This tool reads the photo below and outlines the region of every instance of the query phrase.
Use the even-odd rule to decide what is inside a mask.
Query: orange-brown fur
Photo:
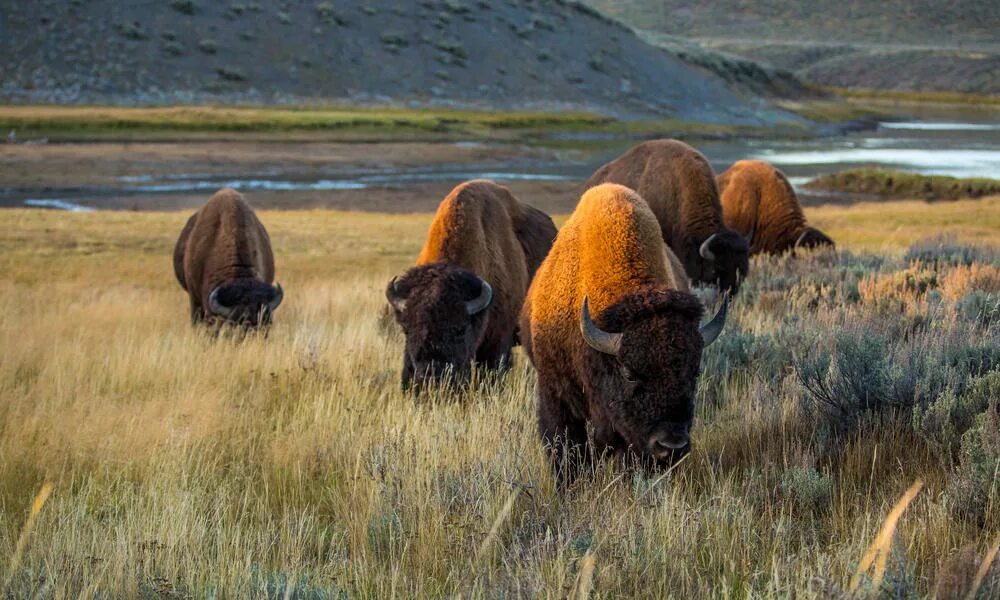
[[[524,346],[539,373],[539,426],[543,441],[556,456],[559,473],[560,442],[575,446],[585,442],[587,421],[593,426],[598,451],[637,447],[640,455],[646,445],[645,436],[680,412],[679,421],[686,418],[688,391],[692,391],[703,344],[697,328],[702,306],[690,293],[685,275],[678,272],[668,247],[663,243],[657,219],[640,196],[622,185],[602,184],[587,191],[565,225],[531,285],[520,318]],[[670,390],[638,404],[626,414],[617,414],[629,402],[617,388],[616,369],[641,354],[633,363],[649,360],[658,365],[642,375],[655,375],[649,388],[674,387],[684,399],[674,403]],[[618,360],[589,348],[580,332],[581,306],[587,296],[591,313],[599,324],[617,325],[604,319],[619,314],[619,327],[635,327]],[[642,314],[631,320],[628,314]]]
[[[268,234],[252,209],[237,191],[226,188],[215,193],[204,206],[190,218],[181,233],[174,250],[174,270],[180,285],[188,292],[193,320],[197,322],[211,315],[208,299],[213,289],[240,282],[269,287],[274,280],[275,270],[273,255]]]
[[[793,248],[805,233],[807,240],[814,238],[822,243],[823,234],[808,226],[795,191],[783,173],[764,161],[756,160],[743,160],[737,162],[718,177],[718,182],[725,224],[732,229],[744,235],[754,234],[751,241],[751,253],[780,253]],[[815,231],[818,235],[808,235]]]
[[[699,254],[700,245],[713,234],[725,232],[715,176],[707,159],[699,152],[685,143],[670,138],[644,142],[633,147],[616,159],[599,168],[585,183],[586,189],[601,183],[616,183],[633,189],[646,201],[659,223],[663,238],[680,260],[690,278],[698,282],[713,283],[718,276]]]

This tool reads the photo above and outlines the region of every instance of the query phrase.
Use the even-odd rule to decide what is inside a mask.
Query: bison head
[[[814,248],[826,246],[835,247],[834,241],[818,229],[811,227],[806,227],[796,240],[794,248]]]
[[[449,373],[455,382],[467,382],[476,352],[484,334],[493,297],[492,288],[487,282],[468,270],[444,263],[434,263],[415,267],[399,278],[394,278],[387,287],[386,296],[406,337],[402,376],[403,390],[413,387],[419,390],[427,383],[441,381]]]
[[[749,238],[729,229],[724,228],[705,239],[698,248],[698,255],[701,260],[700,269],[696,268],[693,272],[700,273],[700,277],[692,278],[702,283],[717,284],[722,292],[735,294],[740,284],[745,277],[748,270],[751,234]]]
[[[728,304],[728,298],[712,321],[699,328],[699,322],[703,309],[698,299],[691,294],[675,291],[646,290],[626,297],[604,311],[601,319],[607,331],[592,320],[588,299],[584,300],[580,322],[581,333],[588,346],[598,352],[587,352],[585,360],[588,384],[596,395],[614,430],[637,455],[656,464],[667,464],[683,456],[690,450],[689,434],[693,419],[695,390],[703,348],[715,340],[724,326]]]
[[[241,279],[214,288],[210,293],[208,299],[208,309],[213,316],[226,322],[249,328],[270,325],[273,313],[283,300],[283,291],[280,284],[271,285],[259,280],[249,279]]]

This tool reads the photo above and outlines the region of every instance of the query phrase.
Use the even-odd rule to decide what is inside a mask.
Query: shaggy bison
[[[718,284],[722,290],[735,292],[747,271],[749,248],[745,238],[725,226],[714,174],[706,158],[694,148],[677,140],[664,139],[645,142],[635,146],[618,158],[598,169],[585,184],[586,189],[602,183],[616,183],[633,189],[646,201],[659,223],[663,238],[680,260],[688,276],[696,282]]]
[[[415,267],[389,283],[386,296],[406,337],[402,374],[402,388],[420,388],[427,382],[440,380],[448,371],[459,382],[467,381],[472,361],[494,369],[504,368],[510,363],[511,349],[517,342],[517,318],[530,280],[547,253],[556,235],[556,227],[547,215],[518,201],[507,188],[485,179],[461,183],[440,204]]]
[[[538,372],[538,416],[541,439],[553,456],[560,485],[573,476],[576,466],[573,456],[587,457],[588,453],[577,454],[588,440],[588,422],[592,429],[592,441],[597,452],[632,453],[648,464],[664,464],[688,452],[696,382],[703,348],[718,336],[725,322],[727,301],[710,323],[698,328],[703,310],[662,240],[659,223],[644,200],[630,188],[606,183],[588,190],[561,231],[532,283],[520,317],[524,347]]]
[[[779,253],[799,247],[834,246],[834,241],[820,231],[807,225],[795,191],[783,173],[764,161],[754,160],[744,160],[737,162],[717,178],[718,182],[725,224],[736,231],[751,238],[751,253]]]
[[[175,274],[180,284],[189,294],[192,319],[194,323],[209,321],[224,321],[248,327],[270,324],[273,313],[284,297],[281,285],[272,285],[274,278],[274,261],[268,234],[252,209],[237,191],[223,188],[187,221],[176,244],[173,257]]]

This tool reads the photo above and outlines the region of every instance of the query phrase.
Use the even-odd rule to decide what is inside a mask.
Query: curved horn
[[[218,299],[219,287],[215,287],[211,292],[208,299],[209,308],[212,314],[226,318],[232,315],[234,309],[221,304]]]
[[[755,223],[752,228],[750,232],[745,238],[746,241],[748,246],[750,246],[754,237],[756,229],[756,223]]]
[[[396,287],[398,277],[393,277],[386,289],[386,297],[388,301],[397,311],[402,312],[405,310],[406,298],[402,297]]]
[[[592,320],[589,307],[589,297],[584,298],[580,323],[580,329],[584,339],[590,347],[600,352],[614,356],[618,355],[620,350],[622,337],[622,333],[611,333],[601,330]]]
[[[801,244],[807,236],[809,233],[809,229],[805,229],[802,234],[798,237],[794,245],[795,248],[799,248]]]
[[[268,303],[268,307],[271,312],[274,312],[281,303],[283,299],[283,290],[280,284],[276,283],[274,286],[274,295]]]
[[[714,233],[706,239],[699,248],[699,252],[700,256],[706,260],[711,261],[715,261],[715,256],[710,248],[711,244],[718,235],[718,233]]]
[[[492,300],[493,294],[491,286],[484,279],[480,278],[481,286],[481,292],[478,298],[465,302],[467,314],[471,316],[483,311],[489,306]]]
[[[719,336],[724,327],[728,310],[729,296],[727,293],[724,297],[723,303],[718,312],[708,324],[701,326],[699,330],[703,339],[703,345],[707,347]]]

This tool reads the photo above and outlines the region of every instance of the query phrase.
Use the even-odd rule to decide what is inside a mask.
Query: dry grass
[[[990,489],[982,523],[955,518],[948,497],[954,467],[903,420],[886,421],[838,438],[804,407],[805,393],[783,352],[824,351],[835,332],[861,321],[887,329],[929,314],[947,328],[977,336],[997,335],[963,320],[950,298],[932,307],[927,294],[907,298],[901,314],[882,313],[875,298],[844,299],[843,293],[913,267],[899,257],[907,244],[947,225],[977,240],[1000,232],[1000,200],[986,200],[974,217],[961,212],[962,203],[818,209],[808,216],[841,242],[842,256],[756,260],[756,277],[737,300],[725,337],[706,355],[692,455],[667,476],[652,479],[603,466],[564,495],[557,494],[534,427],[534,375],[523,359],[501,384],[488,383],[461,399],[436,394],[417,402],[398,391],[399,336],[379,326],[383,284],[415,257],[430,217],[326,212],[265,212],[260,215],[271,232],[286,297],[269,337],[214,338],[188,326],[185,298],[172,276],[169,250],[187,214],[0,211],[0,582],[9,580],[8,597],[291,597],[295,598],[490,597],[768,597],[828,598],[842,596],[892,505],[917,478],[926,485],[899,520],[882,590],[929,595],[954,554],[967,547],[973,576],[1000,531],[999,491]],[[976,268],[939,266],[938,279],[964,295],[995,280],[984,264]],[[33,499],[47,481],[55,486],[36,518],[31,516]],[[34,519],[18,565],[9,563],[28,518]],[[851,255],[851,248],[875,248],[879,254]],[[999,575],[990,567],[983,589]]]

